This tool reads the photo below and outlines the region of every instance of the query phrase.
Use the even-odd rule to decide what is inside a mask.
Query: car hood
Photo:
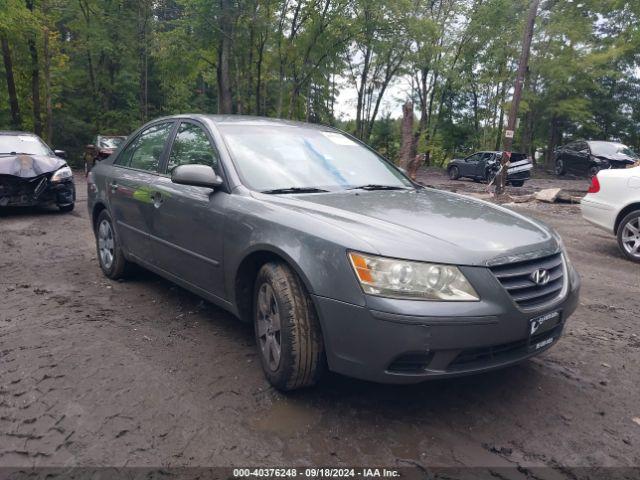
[[[594,156],[600,159],[612,161],[619,161],[629,163],[635,162],[639,159],[622,153],[616,153],[612,154],[602,155],[594,154]]]
[[[557,251],[559,246],[550,229],[543,224],[499,206],[459,195],[432,189],[397,191],[352,191],[335,193],[273,196],[268,200],[305,214],[314,216],[323,221],[348,232],[359,241],[368,244],[370,252],[392,257],[465,265],[489,265]]]
[[[66,162],[58,157],[52,156],[35,155],[19,154],[20,155],[0,156],[0,175],[10,175],[25,178],[32,178],[47,173],[55,171],[64,166]]]

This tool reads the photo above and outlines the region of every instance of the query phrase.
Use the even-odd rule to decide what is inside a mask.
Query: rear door
[[[179,125],[169,152],[165,174],[156,178],[155,188],[152,243],[155,258],[158,266],[168,273],[219,298],[225,299],[223,272],[223,241],[225,218],[225,207],[229,196],[224,186],[214,191],[210,188],[175,184],[170,180],[170,172],[177,166],[187,164],[204,164],[212,167],[218,175],[223,176],[218,151],[206,127],[198,122],[184,119]]]
[[[106,185],[110,208],[110,212],[114,221],[117,233],[125,250],[136,257],[150,263],[153,261],[149,238],[151,228],[153,211],[152,190],[159,173],[159,167],[168,145],[168,140],[176,122],[161,122],[148,127],[137,135],[135,139],[126,146],[115,161],[112,170],[112,177],[108,180]]]

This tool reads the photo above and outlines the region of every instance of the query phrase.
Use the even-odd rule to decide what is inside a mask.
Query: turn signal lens
[[[359,281],[364,292],[368,294],[394,298],[408,298],[422,300],[459,301],[479,301],[479,296],[460,270],[454,266],[402,260],[389,258],[354,252],[349,252],[349,258]]]
[[[600,190],[600,186],[599,181],[597,177],[597,175],[594,175],[591,180],[591,184],[588,190],[588,193],[598,193]]]

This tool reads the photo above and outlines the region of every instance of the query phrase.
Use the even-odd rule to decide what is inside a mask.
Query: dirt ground
[[[150,273],[141,273],[126,282],[110,282],[100,273],[86,209],[84,178],[76,175],[79,197],[75,212],[63,215],[56,211],[28,210],[0,212],[0,466],[248,466],[288,465],[487,466],[519,466],[517,479],[529,477],[532,466],[552,466],[558,478],[565,478],[565,466],[640,466],[640,267],[622,258],[612,237],[582,221],[577,205],[522,204],[515,207],[558,228],[583,281],[581,302],[558,345],[545,354],[522,365],[488,374],[408,386],[384,386],[331,375],[318,387],[284,396],[270,388],[262,376],[251,330],[220,309]],[[425,183],[468,191],[486,188],[469,181],[450,183],[441,172],[423,171],[420,178]],[[587,189],[586,180],[535,179],[520,191],[560,183],[574,190]]]

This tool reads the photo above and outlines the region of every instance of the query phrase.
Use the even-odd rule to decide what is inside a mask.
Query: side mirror
[[[54,154],[59,157],[63,159],[67,159],[68,157],[67,152],[63,150],[54,150]]]
[[[220,187],[223,183],[223,179],[216,174],[212,167],[207,165],[191,164],[189,165],[181,165],[174,168],[171,173],[171,180],[173,183],[185,185],[204,187],[214,189]]]

